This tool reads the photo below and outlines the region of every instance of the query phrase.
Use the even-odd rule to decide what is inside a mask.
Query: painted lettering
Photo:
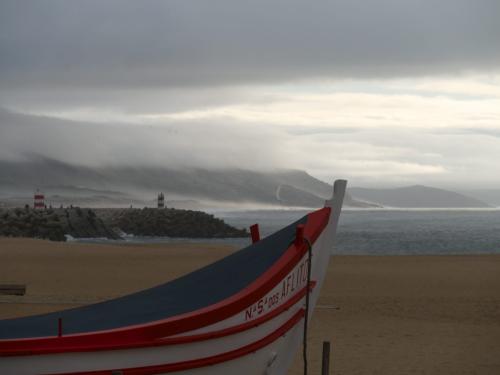
[[[270,310],[276,306],[282,303],[292,294],[298,290],[306,283],[307,279],[308,259],[304,259],[282,280],[281,285],[277,285],[274,290],[245,310],[245,321],[248,320],[254,319]]]

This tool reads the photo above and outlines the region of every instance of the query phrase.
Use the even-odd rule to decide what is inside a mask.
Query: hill
[[[46,158],[34,158],[22,162],[0,161],[0,200],[11,205],[23,205],[28,202],[36,186],[44,190],[52,205],[69,204],[91,207],[100,207],[149,206],[154,205],[156,194],[161,191],[165,193],[168,201],[185,202],[189,202],[189,208],[207,208],[207,206],[218,208],[225,205],[262,205],[282,207],[321,207],[325,199],[330,197],[332,189],[330,185],[315,178],[303,171],[293,170],[281,170],[263,172],[240,169],[230,169],[210,170],[198,168],[188,168],[178,169],[154,167],[110,167],[94,168],[73,165]],[[348,198],[347,205],[358,207],[370,206]]]
[[[349,189],[350,194],[355,198],[360,200],[378,203],[384,206],[403,208],[485,208],[490,206],[482,201],[456,192],[419,185],[414,186],[388,189],[375,189],[355,187]]]
[[[460,193],[480,200],[486,203],[491,206],[496,207],[500,207],[500,189],[478,189],[474,190],[461,191]]]

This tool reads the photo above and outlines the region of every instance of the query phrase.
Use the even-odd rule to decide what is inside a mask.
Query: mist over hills
[[[500,189],[478,189],[476,190],[469,190],[459,191],[460,193],[480,200],[491,206],[496,207],[500,207]]]
[[[169,168],[153,167],[107,167],[95,168],[75,165],[52,159],[41,157],[33,157],[26,161],[0,161],[0,201],[5,205],[23,205],[31,199],[34,189],[39,188],[43,190],[49,203],[55,205],[79,205],[89,207],[103,207],[154,206],[157,192],[164,192],[167,197],[167,205],[171,207],[193,209],[273,207],[321,207],[326,199],[330,197],[332,189],[331,185],[317,179],[302,170],[276,170],[272,172],[263,172],[240,169]],[[417,185],[408,187],[388,189],[349,188],[345,203],[346,207],[369,208],[380,207],[433,208],[462,207],[467,208],[475,207],[480,208],[489,207],[487,203],[469,196],[450,191]]]
[[[402,208],[485,208],[490,206],[482,201],[456,192],[419,185],[413,186],[388,189],[371,189],[355,187],[350,189],[350,193],[355,197],[364,201],[376,202],[384,206]]]
[[[191,208],[197,207],[241,204],[286,207],[320,207],[331,194],[332,187],[302,171],[294,170],[278,170],[274,172],[260,172],[238,169],[211,170],[199,168],[185,168],[181,169],[150,167],[117,167],[95,168],[71,165],[60,161],[40,157],[29,161],[20,162],[0,161],[0,194],[5,198],[12,199],[31,196],[36,187],[44,190],[48,198],[55,204],[69,204],[69,200],[73,200],[74,204],[103,206],[144,205],[151,205],[155,203],[156,194],[161,191],[167,194],[167,202],[170,206],[187,205]],[[347,203],[353,206],[369,207],[374,205],[361,203],[348,198]]]

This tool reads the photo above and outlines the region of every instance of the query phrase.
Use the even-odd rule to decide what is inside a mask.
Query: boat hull
[[[327,269],[335,235],[340,209],[337,196],[337,203],[333,200],[327,203],[328,215],[325,225],[316,237],[311,247],[312,259],[308,254],[307,243],[298,245],[290,251],[300,251],[300,255],[289,259],[295,259],[291,269],[280,278],[274,279],[274,283],[266,293],[243,305],[233,314],[210,324],[150,340],[137,341],[128,346],[120,345],[103,347],[68,344],[62,349],[56,346],[33,347],[29,350],[4,350],[0,356],[0,373],[5,375],[58,374],[172,374],[236,374],[243,375],[266,374],[285,375],[298,349],[302,345],[305,319],[311,319]],[[311,258],[310,282],[308,284],[308,263]],[[309,292],[309,309],[307,315],[306,296]]]

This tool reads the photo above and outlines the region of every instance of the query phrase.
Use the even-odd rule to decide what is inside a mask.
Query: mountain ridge
[[[376,202],[385,206],[400,208],[487,208],[491,206],[478,199],[453,191],[421,185],[413,185],[409,186],[395,188],[374,189],[358,187],[353,187],[348,190],[356,199],[365,200],[371,202]]]
[[[266,207],[321,207],[331,194],[332,186],[300,170],[253,171],[244,169],[232,169],[174,168],[145,166],[99,167],[94,168],[69,164],[62,161],[32,156],[27,161],[0,161],[0,199],[8,204],[25,206],[36,188],[44,189],[48,199],[55,205],[64,205],[73,204],[90,207],[155,206],[156,193],[163,192],[167,195],[167,201],[176,202],[181,208],[188,202],[189,207],[206,209],[242,205]],[[490,207],[485,202],[457,192],[419,185],[386,189],[374,189],[358,187],[349,188],[345,198],[345,207],[369,208],[386,207],[421,208],[481,208]]]
[[[106,196],[114,206],[143,205],[150,206],[155,204],[156,194],[161,191],[167,194],[167,201],[188,201],[213,202],[214,208],[221,204],[235,203],[239,204],[243,203],[282,207],[320,207],[331,194],[332,189],[330,185],[311,176],[304,171],[285,169],[261,172],[242,169],[227,169],[211,170],[193,167],[181,169],[154,167],[141,167],[137,166],[93,168],[68,164],[61,161],[41,157],[26,161],[0,161],[0,195],[9,196],[15,195],[21,200],[31,196],[35,188],[41,188],[55,204],[67,204],[73,199],[73,204],[89,206],[94,197],[101,207],[105,204]],[[357,202],[347,197],[346,202],[354,207],[370,207],[374,206]]]

